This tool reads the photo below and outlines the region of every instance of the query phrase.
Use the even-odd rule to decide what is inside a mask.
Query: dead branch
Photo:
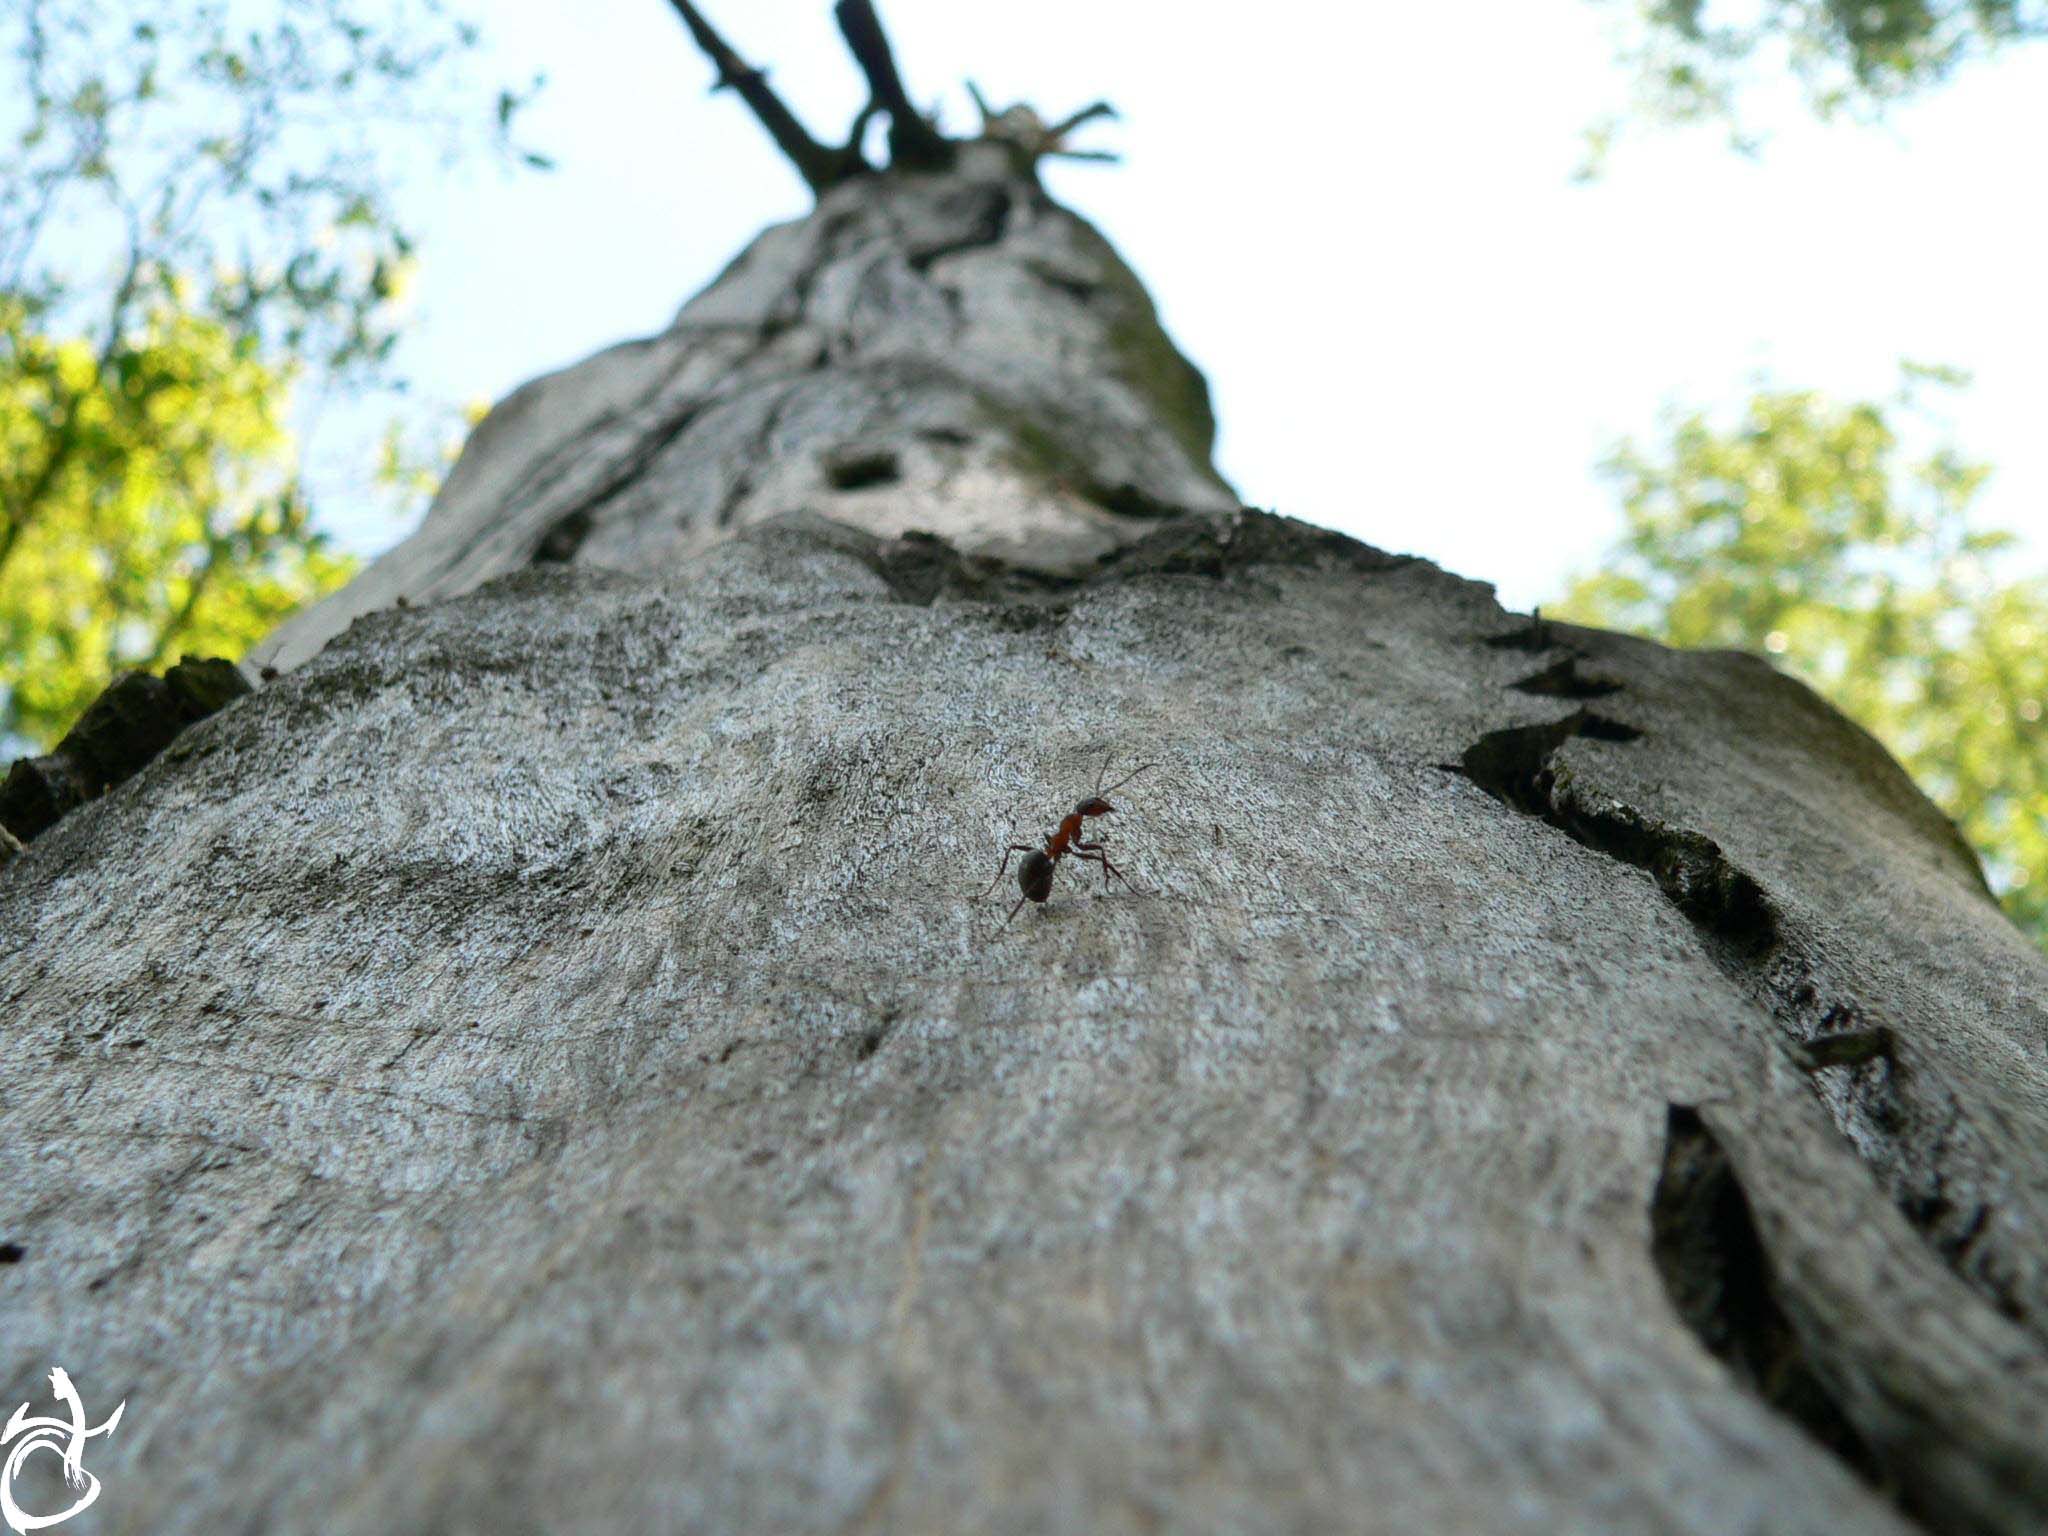
[[[955,147],[910,101],[900,77],[885,30],[871,0],[838,0],[834,14],[846,43],[868,81],[874,102],[891,117],[889,140],[892,166],[914,169],[939,169],[951,164]]]
[[[671,0],[697,45],[719,73],[713,90],[731,88],[741,96],[781,151],[816,194],[872,169],[860,152],[860,130],[865,127],[865,115],[857,124],[852,140],[836,150],[815,140],[769,85],[765,70],[746,65],[689,0]]]

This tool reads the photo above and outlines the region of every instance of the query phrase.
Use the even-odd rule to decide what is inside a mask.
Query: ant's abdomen
[[[1033,902],[1042,903],[1048,899],[1052,889],[1055,866],[1053,860],[1041,851],[1032,851],[1020,862],[1018,876],[1019,887],[1023,895]]]

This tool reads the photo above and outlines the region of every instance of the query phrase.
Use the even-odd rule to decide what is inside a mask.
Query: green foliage
[[[390,367],[413,250],[388,198],[401,156],[418,156],[423,139],[451,158],[482,133],[506,150],[523,93],[480,93],[471,108],[460,68],[478,34],[438,0],[164,0],[146,14],[89,0],[16,0],[0,20],[0,448],[0,739],[48,742],[120,667],[169,663],[185,650],[239,653],[293,607],[342,581],[349,567],[314,529],[297,478],[298,446],[285,423],[311,401],[397,386]]]
[[[1812,392],[1759,392],[1731,430],[1694,411],[1674,417],[1665,442],[1648,453],[1624,442],[1605,467],[1621,489],[1626,531],[1599,574],[1579,579],[1555,613],[1583,622],[1637,630],[1685,647],[1742,647],[1769,653],[1882,739],[1975,846],[2013,918],[2048,945],[2048,752],[2043,751],[2043,711],[2048,708],[2048,577],[2008,574],[2010,535],[1972,530],[1966,514],[1989,472],[1938,440],[1916,454],[1901,440],[1933,425],[1916,397],[1918,385],[1960,383],[1957,375],[1908,367],[1906,388],[1895,402],[1838,404]]]
[[[348,568],[307,525],[307,509],[289,481],[289,439],[277,418],[287,393],[282,379],[222,324],[164,301],[150,305],[103,351],[81,337],[57,341],[29,324],[26,305],[0,297],[0,508],[0,658],[4,658],[8,731],[39,742],[55,738],[120,668],[166,664],[184,653],[238,655],[299,603],[345,579]]]
[[[1622,8],[1619,52],[1635,77],[1637,115],[1654,123],[1715,121],[1726,125],[1736,146],[1753,151],[1757,142],[1741,126],[1744,99],[1760,81],[1789,72],[1809,105],[1820,116],[1875,117],[1889,104],[1947,79],[1960,64],[2013,41],[2048,35],[2048,0],[1600,0],[1611,7]],[[1594,164],[1606,150],[1619,124],[1610,122],[1592,130]]]

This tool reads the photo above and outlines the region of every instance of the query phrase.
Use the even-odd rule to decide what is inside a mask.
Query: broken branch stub
[[[1098,100],[1049,125],[1038,111],[1027,103],[1017,103],[998,112],[971,79],[966,86],[982,120],[981,138],[1007,147],[1019,161],[1019,171],[1031,172],[1040,160],[1048,158],[1114,163],[1121,158],[1112,151],[1068,148],[1068,139],[1079,128],[1096,119],[1118,120],[1119,114],[1110,102]]]

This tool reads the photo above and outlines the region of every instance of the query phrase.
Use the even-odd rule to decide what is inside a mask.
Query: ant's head
[[[1096,791],[1077,805],[1074,814],[1084,817],[1092,817],[1111,813],[1116,809],[1104,796],[1100,781],[1106,774],[1109,761],[1106,757],[1103,767],[1103,773],[1099,774]],[[1153,768],[1155,764],[1145,764],[1111,785],[1108,792],[1112,793]]]

